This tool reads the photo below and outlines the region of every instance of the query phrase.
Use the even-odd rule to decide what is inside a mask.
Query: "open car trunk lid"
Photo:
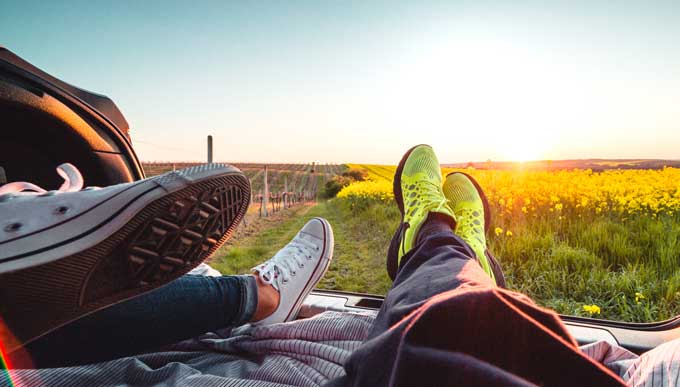
[[[103,186],[136,180],[143,177],[143,171],[130,142],[128,123],[116,105],[109,98],[70,85],[48,74],[32,65],[5,48],[0,47],[0,165],[4,170],[7,181],[29,181],[49,189],[56,189],[61,181],[53,168],[64,162],[70,162],[80,169],[87,185]]]

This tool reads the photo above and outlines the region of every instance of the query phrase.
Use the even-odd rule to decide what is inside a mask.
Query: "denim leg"
[[[154,349],[225,327],[240,325],[251,320],[257,305],[257,285],[253,275],[213,277],[186,275],[163,287],[92,314],[65,326],[29,344],[27,349],[34,364],[40,368],[92,363],[127,356]]]

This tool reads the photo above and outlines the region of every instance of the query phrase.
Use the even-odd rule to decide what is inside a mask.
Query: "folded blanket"
[[[213,387],[320,386],[329,380],[344,374],[342,365],[355,348],[359,346],[368,334],[374,318],[368,314],[325,312],[312,318],[260,327],[245,326],[207,334],[199,338],[182,342],[160,351],[91,365],[63,368],[8,371],[11,380],[0,378],[0,386],[50,386],[198,386]],[[622,348],[603,341],[580,347],[586,355],[604,364],[618,374],[631,386],[676,386],[680,375],[680,341],[674,340],[646,353],[640,357]]]
[[[244,326],[236,329],[207,334],[199,338],[180,343],[161,352],[144,354],[96,364],[73,367],[35,370],[11,370],[10,377],[16,386],[195,386],[215,387],[237,386],[241,387],[290,386],[318,386],[344,373],[342,366],[345,360],[367,335],[373,320],[372,316],[353,313],[325,312],[312,318],[286,323],[260,327]],[[0,386],[11,386],[10,381],[0,378]]]

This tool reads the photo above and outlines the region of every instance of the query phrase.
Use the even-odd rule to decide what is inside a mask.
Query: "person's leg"
[[[112,306],[69,324],[29,344],[26,348],[35,367],[42,368],[98,362],[157,348],[216,329],[242,324],[252,319],[258,305],[258,286],[254,276],[229,276],[213,277],[186,275],[168,285],[138,297]]]
[[[423,235],[427,235],[420,243],[403,258],[403,263],[391,288],[385,298],[369,338],[375,337],[403,319],[407,315],[421,306],[432,297],[447,291],[458,288],[465,284],[469,286],[484,286],[491,287],[495,286],[490,277],[486,274],[475,260],[472,252],[468,245],[451,231],[453,230],[445,224],[435,219],[428,222],[423,228]]]
[[[377,335],[434,296],[467,283],[472,285],[495,286],[494,276],[504,283],[502,271],[495,275],[491,269],[493,258],[486,250],[485,234],[489,227],[490,215],[487,201],[481,189],[473,180],[460,179],[456,176],[448,176],[443,186],[439,162],[431,147],[420,144],[406,152],[397,169],[394,180],[395,200],[402,214],[402,220],[388,250],[387,269],[394,282],[385,299],[371,336]],[[455,228],[459,235],[453,234]],[[485,273],[482,267],[488,268]]]
[[[251,322],[259,324],[269,324],[293,320],[305,298],[322,277],[331,261],[333,249],[333,237],[331,228],[326,220],[316,217],[307,223],[293,239],[272,258],[253,269],[255,275],[210,277],[206,276],[186,275],[166,286],[133,299],[117,304],[76,321],[30,343],[11,363],[15,368],[50,367],[84,364],[133,355],[198,336],[207,332]]]

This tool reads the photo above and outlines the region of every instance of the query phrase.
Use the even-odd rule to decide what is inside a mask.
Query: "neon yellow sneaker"
[[[431,147],[427,145],[418,145],[407,151],[400,162],[395,174],[393,185],[395,199],[402,215],[402,221],[390,244],[387,257],[387,269],[390,276],[394,281],[402,257],[414,247],[418,233],[430,213],[439,213],[450,217],[452,228],[455,223],[455,217],[452,210],[448,207],[446,198],[441,187],[442,178],[439,162]]]
[[[444,194],[448,201],[448,205],[455,215],[456,223],[455,233],[470,245],[484,271],[501,287],[505,287],[505,280],[500,266],[488,250],[485,235],[489,228],[491,215],[487,199],[483,191],[474,178],[467,174],[460,172],[454,172],[446,176],[443,187]]]

